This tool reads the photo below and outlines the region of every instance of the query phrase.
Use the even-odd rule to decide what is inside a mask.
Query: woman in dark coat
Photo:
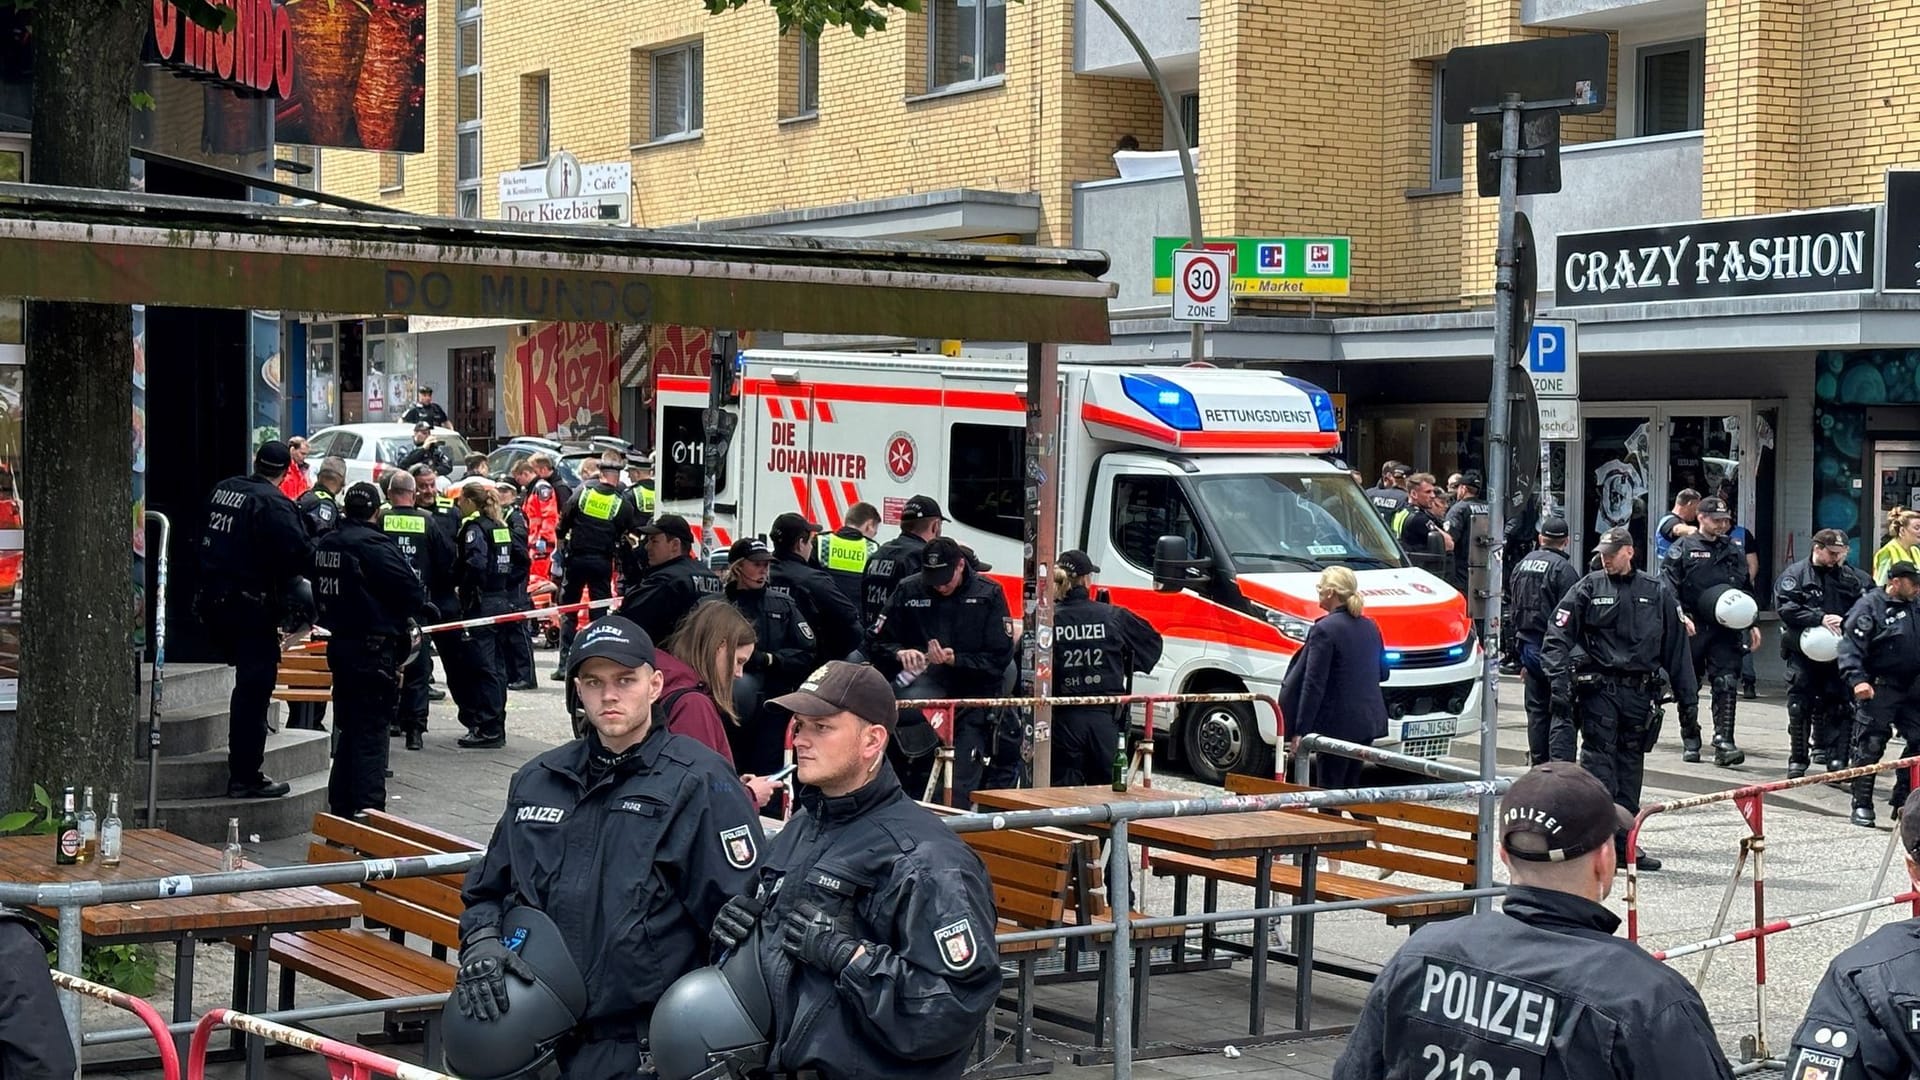
[[[1342,565],[1324,570],[1317,584],[1319,606],[1328,613],[1313,624],[1282,685],[1281,703],[1290,752],[1295,750],[1300,735],[1317,734],[1365,745],[1386,734],[1388,719],[1381,686],[1389,676],[1382,639],[1376,624],[1362,614],[1364,603],[1354,571]],[[1312,772],[1313,786],[1325,789],[1356,787],[1363,763],[1355,759],[1323,754],[1315,756]]]

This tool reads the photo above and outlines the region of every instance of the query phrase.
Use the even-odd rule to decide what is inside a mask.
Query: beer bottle
[[[1127,750],[1127,733],[1123,730],[1117,735],[1116,748],[1112,761],[1112,791],[1125,793],[1128,789],[1128,778],[1130,770],[1130,760]]]
[[[75,788],[67,785],[63,795],[63,811],[56,830],[56,865],[73,865],[78,863],[81,843],[79,825],[75,805]]]
[[[111,793],[109,798],[107,815],[101,824],[99,835],[99,862],[103,867],[117,867],[121,862],[122,838],[123,825],[119,815],[119,793]]]
[[[239,818],[229,818],[226,844],[223,851],[221,870],[232,871],[239,869],[243,856],[239,830]]]
[[[80,846],[78,854],[78,862],[82,864],[90,863],[95,856],[98,840],[98,818],[94,808],[94,794],[92,786],[86,786],[84,790],[77,821],[80,837]]]

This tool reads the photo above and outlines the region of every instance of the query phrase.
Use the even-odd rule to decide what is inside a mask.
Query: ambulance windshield
[[[1323,569],[1337,564],[1359,569],[1405,566],[1405,559],[1377,513],[1346,474],[1310,475],[1241,474],[1189,477],[1188,484],[1201,512],[1208,518],[1239,573],[1266,573]]]

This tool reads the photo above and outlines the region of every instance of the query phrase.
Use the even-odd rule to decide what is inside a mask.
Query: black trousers
[[[1618,805],[1636,814],[1640,808],[1645,754],[1657,739],[1653,693],[1648,689],[1618,682],[1600,682],[1576,688],[1575,711],[1580,741],[1579,764],[1601,781]],[[1616,845],[1624,851],[1625,833],[1616,834]]]
[[[502,636],[504,676],[507,683],[525,683],[537,681],[534,669],[532,642],[529,633],[533,620],[524,620],[502,625],[500,629],[504,632]],[[513,610],[518,611],[531,610],[532,605],[526,594],[526,580],[515,583],[517,591],[513,599]]]
[[[1312,786],[1325,790],[1340,790],[1358,787],[1365,762],[1336,755],[1323,753],[1314,755],[1310,767],[1310,778]]]
[[[470,731],[486,735],[503,734],[506,691],[499,636],[500,627],[488,626],[442,634],[441,655],[446,664],[448,688],[456,703],[460,722]]]
[[[564,606],[580,602],[583,596],[596,600],[611,597],[611,562],[590,557],[570,557],[564,564],[564,576],[557,604]],[[579,626],[584,626],[604,611],[595,611],[560,615],[561,623],[559,648],[562,659],[567,654]]]
[[[281,654],[278,624],[265,607],[238,602],[223,606],[207,617],[214,623],[227,663],[235,668],[235,681],[229,701],[229,783],[246,784],[261,780],[272,695]]]
[[[1522,668],[1523,699],[1527,720],[1529,763],[1535,766],[1551,760],[1576,761],[1576,734],[1571,716],[1554,717],[1551,705],[1551,683],[1542,666],[1538,644],[1522,640],[1519,646],[1519,657]]]
[[[1796,654],[1787,658],[1787,695],[1791,762],[1803,765],[1810,763],[1810,750],[1821,750],[1832,768],[1838,768],[1849,755],[1854,713],[1851,688],[1846,686],[1834,662],[1815,662]]]
[[[1115,709],[1111,707],[1083,706],[1056,708],[1053,712],[1052,785],[1057,786],[1087,785],[1111,782],[1111,769],[1120,731]]]
[[[400,664],[404,658],[404,645],[394,637],[351,637],[337,635],[329,641],[327,661],[334,678],[333,688],[336,740],[328,787],[330,812],[344,818],[368,809],[384,809],[387,801],[384,776],[388,761],[389,731],[398,716]]]
[[[403,731],[421,733],[427,731],[430,701],[428,694],[432,669],[432,658],[429,643],[423,642],[419,654],[403,670],[397,710],[397,724]]]
[[[1882,760],[1889,740],[1897,733],[1904,742],[1901,758],[1920,754],[1920,689],[1910,677],[1881,679],[1877,677],[1872,680],[1874,698],[1857,703],[1851,742],[1850,765],[1854,767],[1877,764]],[[1856,807],[1871,807],[1877,776],[1864,776],[1851,781],[1852,801]],[[1910,790],[1910,780],[1906,770],[1900,770],[1894,777],[1891,803],[1897,811],[1904,803]]]

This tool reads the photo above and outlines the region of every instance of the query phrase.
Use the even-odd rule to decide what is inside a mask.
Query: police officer
[[[793,690],[816,665],[817,637],[798,604],[786,593],[769,588],[773,554],[767,542],[759,538],[744,538],[731,545],[723,591],[706,597],[703,602],[727,602],[747,618],[755,630],[758,644],[732,689],[736,713],[745,719],[744,725],[727,729],[735,763],[743,772],[765,776],[780,770],[784,757],[784,726],[780,719],[767,715],[764,705],[767,700]]]
[[[438,440],[433,437],[434,426],[423,420],[414,424],[413,434],[414,448],[401,459],[400,467],[410,469],[417,465],[430,465],[441,477],[451,476],[454,462]]]
[[[268,711],[281,653],[280,625],[293,608],[294,582],[311,566],[311,543],[294,505],[277,487],[292,461],[285,443],[270,439],[255,454],[252,474],[221,481],[210,494],[200,548],[200,579],[195,611],[236,673],[229,708],[229,798],[285,796],[291,788],[285,783],[271,780],[263,773]]]
[[[424,614],[428,597],[396,541],[374,524],[381,500],[376,486],[361,482],[347,491],[341,501],[341,523],[317,541],[312,578],[320,623],[330,630],[326,658],[333,680],[333,700],[337,735],[328,790],[330,812],[347,818],[368,809],[384,809],[389,729],[396,724],[402,667],[409,651],[409,633],[416,618]]]
[[[451,535],[457,534],[462,516],[456,508],[455,487],[441,484],[441,475],[430,465],[422,463],[412,466],[407,470],[416,480],[416,505],[438,514]]]
[[[625,584],[619,614],[639,624],[652,639],[668,639],[683,618],[704,598],[722,591],[720,579],[690,555],[696,543],[689,523],[681,515],[665,514],[638,530],[643,541],[641,550],[647,561],[647,573],[636,582]]]
[[[657,506],[653,461],[650,455],[635,452],[626,457],[629,500],[633,508],[633,527],[636,529],[649,523],[656,512]]]
[[[877,619],[886,611],[894,590],[901,582],[911,579],[920,568],[923,551],[929,542],[940,535],[945,519],[939,504],[931,496],[915,495],[904,504],[901,514],[901,533],[873,552],[866,564],[863,575],[862,625],[871,631]]]
[[[602,460],[598,464],[598,480],[585,487],[560,510],[557,534],[561,544],[563,571],[559,605],[578,603],[582,598],[603,599],[612,596],[611,578],[614,561],[624,538],[636,528],[633,506],[618,486],[619,464]],[[565,679],[565,659],[577,626],[590,622],[592,618],[561,615],[560,656],[554,679]]]
[[[1474,519],[1486,517],[1490,510],[1482,497],[1483,481],[1478,470],[1468,470],[1460,474],[1459,482],[1452,488],[1455,500],[1446,512],[1443,526],[1450,539],[1448,545],[1453,555],[1449,582],[1463,594],[1467,591],[1469,580],[1469,564],[1473,547],[1472,537]]]
[[[768,589],[792,598],[817,637],[819,660],[845,659],[860,646],[864,631],[858,605],[841,592],[832,575],[812,561],[818,526],[793,513],[783,513],[774,520],[770,530],[770,543],[774,556]]]
[[[1541,651],[1554,612],[1567,593],[1582,576],[1567,554],[1569,530],[1565,519],[1556,515],[1545,518],[1538,529],[1538,548],[1513,564],[1510,615],[1517,635],[1522,672],[1530,764],[1537,765],[1549,760],[1574,761],[1577,739],[1570,716],[1551,709],[1551,681],[1543,669]]]
[[[1816,989],[1787,1057],[1787,1080],[1909,1080],[1920,1073],[1920,1002],[1915,999],[1915,987],[1920,985],[1920,920],[1908,919],[1887,924],[1834,958]],[[1898,826],[1908,879],[1920,887],[1920,798],[1911,797],[1900,807]]]
[[[449,423],[449,418],[444,408],[434,402],[434,386],[423,384],[417,387],[417,400],[401,418],[402,422],[415,424],[422,423],[428,424],[430,429],[434,427],[446,427]]]
[[[828,572],[841,592],[861,614],[861,628],[864,633],[868,625],[864,615],[864,591],[862,581],[869,559],[882,546],[873,539],[877,533],[881,518],[879,511],[870,503],[857,502],[849,507],[840,528],[816,538],[815,557],[817,564]]]
[[[642,1070],[643,1041],[655,1002],[675,979],[707,962],[707,931],[729,899],[750,889],[763,835],[745,789],[721,756],[653,721],[661,683],[651,639],[629,620],[607,616],[584,629],[568,662],[591,731],[534,759],[516,773],[484,860],[465,879],[457,998],[466,1013],[488,1018],[506,998],[505,978],[520,962],[499,938],[499,925],[511,906],[527,903],[554,920],[585,979],[589,1002],[578,1036],[559,1051],[563,1074],[571,1080],[630,1079]]]
[[[1615,934],[1621,920],[1604,906],[1617,872],[1607,841],[1632,820],[1597,779],[1573,763],[1549,762],[1516,779],[1500,804],[1501,858],[1512,878],[1501,909],[1427,926],[1401,948],[1375,981],[1346,1048],[1332,1069],[1332,1080],[1411,1080],[1442,1075],[1537,1080],[1728,1080],[1732,1075],[1700,996],[1679,973]]]
[[[1407,505],[1408,495],[1404,485],[1410,471],[1404,463],[1390,459],[1382,465],[1377,486],[1365,490],[1366,497],[1379,513],[1384,522],[1391,523],[1394,515]]]
[[[885,754],[896,722],[895,703],[884,678],[870,666],[835,661],[812,673],[797,691],[772,702],[792,716],[798,787],[798,810],[772,843],[752,891],[727,902],[712,926],[718,949],[756,948],[775,1012],[767,1071],[771,1076],[815,1075],[843,1080],[890,1080],[901,1077],[954,1080],[962,1075],[969,1048],[992,1009],[1001,984],[993,927],[997,921],[988,877],[978,855],[903,789]]]
[[[310,539],[316,539],[336,526],[338,518],[337,498],[345,486],[345,464],[339,457],[327,457],[318,468],[314,485],[295,502]]]
[[[1002,587],[971,569],[958,542],[941,536],[920,549],[920,573],[900,582],[869,639],[866,651],[880,670],[899,681],[901,700],[992,697],[1002,694],[1005,673],[1013,658],[1015,633]],[[954,750],[953,805],[967,807],[993,747],[993,712],[984,708],[957,709],[951,736]],[[933,759],[923,757],[906,781],[911,791],[922,792]],[[927,722],[920,710],[909,710],[901,719],[902,726]]]
[[[1902,757],[1920,754],[1920,696],[1916,696],[1915,679],[1920,676],[1920,627],[1913,616],[1913,602],[1920,589],[1920,571],[1909,561],[1891,563],[1885,585],[1864,594],[1844,616],[1837,666],[1857,705],[1851,736],[1850,766],[1857,767],[1878,763],[1896,729],[1906,743]],[[1852,823],[1869,827],[1874,826],[1873,791],[1876,777],[1869,775],[1852,780]],[[1904,806],[1910,785],[1903,769],[1895,774],[1892,806]]]
[[[33,1080],[79,1076],[78,1065],[47,962],[47,953],[54,947],[26,913],[0,906],[0,1004],[0,1080]]]
[[[1712,610],[1703,610],[1712,589],[1719,586],[1745,591],[1752,586],[1744,549],[1729,537],[1732,520],[1727,504],[1719,498],[1702,499],[1698,508],[1698,532],[1673,541],[1662,561],[1662,574],[1677,595],[1684,610],[1692,614],[1697,630],[1690,642],[1696,681],[1708,683],[1711,691],[1714,763],[1724,768],[1743,763],[1745,756],[1735,742],[1735,717],[1743,652],[1743,636],[1750,638],[1749,647],[1758,648],[1759,632],[1756,626],[1739,631],[1720,624]],[[1679,708],[1684,761],[1699,761],[1700,737],[1697,708],[1683,705]]]
[[[1634,569],[1634,544],[1630,530],[1617,526],[1603,534],[1598,548],[1604,568],[1579,579],[1556,607],[1541,650],[1541,667],[1551,683],[1551,708],[1562,715],[1571,715],[1581,737],[1580,764],[1604,784],[1620,807],[1637,814],[1646,754],[1657,742],[1659,724],[1656,706],[1663,674],[1670,681],[1683,712],[1696,704],[1698,688],[1686,651],[1687,633],[1672,592],[1660,579]],[[1641,850],[1638,869],[1659,870],[1661,862]],[[1625,830],[1615,839],[1618,861],[1625,866]]]
[[[1433,475],[1425,472],[1412,474],[1408,479],[1408,504],[1393,515],[1390,526],[1405,551],[1417,553],[1452,549],[1452,536],[1443,527],[1443,518]],[[1440,536],[1439,547],[1435,547],[1431,537]]]
[[[1063,697],[1126,694],[1132,673],[1150,673],[1162,655],[1163,636],[1137,614],[1090,596],[1099,569],[1083,551],[1072,550],[1059,554],[1054,572],[1054,691]],[[1055,706],[1052,785],[1065,786],[1098,783],[1108,777],[1116,749],[1124,735],[1129,706]]]
[[[1835,662],[1810,658],[1802,647],[1802,636],[1817,627],[1837,635],[1847,612],[1874,585],[1870,576],[1846,563],[1851,548],[1844,531],[1826,528],[1814,534],[1810,556],[1786,567],[1773,589],[1777,612],[1782,623],[1781,652],[1787,665],[1789,754],[1788,778],[1803,777],[1810,762],[1826,763],[1831,771],[1842,768],[1846,759],[1846,742],[1851,730],[1852,698]]]
[[[388,506],[380,513],[379,526],[395,542],[424,589],[429,602],[428,620],[435,621],[458,610],[453,594],[454,541],[429,512],[414,505],[417,485],[409,472],[397,471],[386,476]],[[409,752],[423,750],[429,710],[429,685],[432,669],[431,648],[424,642],[402,673],[397,723]]]
[[[513,551],[512,535],[491,482],[477,478],[462,485],[455,503],[464,516],[456,542],[455,581],[463,620],[512,612]],[[461,719],[470,732],[456,741],[458,746],[469,749],[492,749],[505,745],[504,718],[506,695],[502,636],[507,627],[495,624],[468,628],[464,635],[464,658],[455,668],[467,679],[466,701],[461,703]],[[461,688],[454,684],[456,702],[461,698]]]
[[[520,489],[511,479],[495,480],[495,487],[510,534],[512,570],[509,599],[514,611],[529,612],[533,606],[528,590],[532,559],[529,519],[518,505]],[[538,689],[530,635],[531,621],[523,620],[502,625],[502,660],[508,690],[530,691]]]

